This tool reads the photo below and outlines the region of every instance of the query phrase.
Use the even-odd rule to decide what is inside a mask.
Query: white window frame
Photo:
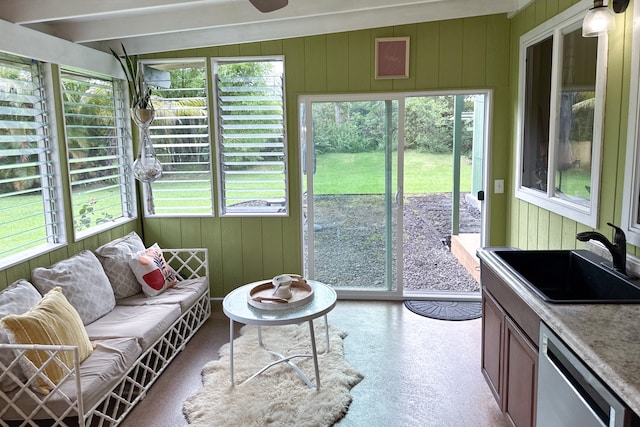
[[[594,109],[594,122],[591,164],[591,196],[587,206],[554,196],[556,139],[558,119],[558,101],[560,94],[559,86],[561,81],[562,63],[562,34],[579,28],[587,11],[593,4],[591,0],[583,0],[522,36],[520,40],[519,61],[518,111],[517,132],[517,155],[515,173],[515,197],[596,229],[598,223],[603,129],[608,43],[607,35],[598,37],[598,45],[596,73],[596,103]],[[551,89],[551,99],[549,127],[548,184],[546,193],[526,187],[522,185],[524,131],[526,94],[526,49],[549,37],[553,37],[553,47]]]
[[[207,59],[202,57],[182,58],[151,60],[144,60],[139,63],[144,67],[145,79],[152,88],[152,103],[157,96],[159,90],[157,86],[161,84],[168,87],[166,83],[160,80],[166,80],[165,72],[154,68],[154,64],[158,66],[175,64],[176,66],[192,63],[202,64],[205,76],[204,87],[205,98],[204,115],[200,117],[205,119],[207,128],[202,134],[206,134],[206,138],[202,137],[202,142],[208,145],[209,164],[206,173],[209,185],[207,197],[210,205],[205,208],[209,211],[192,212],[188,209],[198,209],[193,206],[188,206],[189,202],[185,200],[181,205],[173,210],[158,206],[159,195],[172,193],[172,191],[164,188],[165,184],[170,184],[170,176],[177,177],[174,182],[189,181],[180,178],[185,172],[178,170],[170,171],[163,165],[163,176],[149,185],[142,185],[143,198],[145,217],[210,217],[215,216],[214,203],[214,187],[212,167],[214,152],[211,141],[211,112],[209,94],[209,72]],[[156,110],[156,116],[150,127],[150,136],[159,160],[163,163],[166,157],[160,150],[165,142],[171,147],[180,145],[179,138],[165,137],[161,134],[167,129],[159,113],[161,106],[157,101],[154,106]],[[155,208],[154,213],[149,213],[149,200],[155,200]],[[184,130],[193,127],[189,123],[185,123]]]
[[[37,65],[40,69],[44,94],[43,100],[44,104],[44,123],[48,141],[48,156],[50,160],[49,181],[47,185],[43,184],[42,188],[47,190],[42,198],[46,217],[45,225],[47,230],[48,241],[44,243],[7,256],[0,257],[0,269],[7,268],[64,246],[67,242],[66,238],[64,205],[62,197],[62,186],[60,160],[60,154],[58,149],[57,130],[55,115],[55,105],[53,88],[52,69],[51,64],[39,62]],[[41,166],[40,171],[42,177],[45,172]]]
[[[276,56],[222,57],[211,58],[214,80],[213,85],[216,137],[217,182],[218,198],[218,206],[219,216],[224,217],[285,217],[289,216],[289,205],[290,201],[289,192],[289,171],[288,148],[286,98],[285,69],[285,57],[277,54]],[[267,207],[266,209],[251,211],[247,210],[241,211],[227,211],[225,205],[225,201],[223,169],[223,154],[220,130],[221,124],[218,112],[219,107],[217,82],[218,68],[219,63],[269,62],[270,62],[273,61],[278,61],[282,63],[282,85],[283,101],[282,108],[283,144],[284,172],[284,201],[276,200],[276,209]]]
[[[114,112],[114,138],[118,143],[117,148],[119,152],[118,156],[123,160],[119,162],[119,183],[121,202],[122,216],[100,224],[93,225],[83,230],[74,230],[74,237],[77,241],[116,227],[137,219],[136,193],[132,170],[132,147],[130,124],[126,98],[127,94],[124,88],[124,81],[97,73],[65,67],[59,67],[59,77],[62,100],[62,117],[65,130],[65,143],[68,154],[67,158],[68,188],[72,204],[79,204],[78,200],[74,200],[73,191],[72,170],[71,166],[72,161],[69,157],[70,150],[68,137],[69,133],[66,127],[66,112],[64,108],[64,89],[62,85],[62,74],[66,72],[72,74],[77,74],[90,78],[94,77],[102,80],[111,81],[113,86]],[[75,208],[72,206],[71,216],[73,221]],[[96,210],[100,211],[100,207],[96,206]],[[88,193],[87,200],[91,197]]]
[[[630,80],[627,140],[622,207],[621,228],[625,231],[627,242],[640,247],[640,216],[638,212],[640,205],[640,101],[640,48],[640,27],[633,25],[631,66],[630,70],[631,76]],[[640,6],[635,4],[633,22],[640,22]]]

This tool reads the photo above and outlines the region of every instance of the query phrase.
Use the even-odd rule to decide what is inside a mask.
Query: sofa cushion
[[[183,313],[192,307],[195,302],[205,293],[209,285],[207,277],[197,278],[178,281],[174,287],[168,289],[160,295],[151,298],[147,297],[141,292],[133,296],[118,301],[118,305],[137,306],[146,305],[169,304],[179,304]]]
[[[129,297],[142,291],[137,279],[129,265],[129,261],[131,254],[146,250],[143,242],[136,232],[131,232],[125,236],[114,240],[96,249],[95,252],[102,264],[111,284],[116,300]]]
[[[43,298],[33,285],[26,280],[20,279],[9,286],[0,293],[0,319],[8,315],[20,315],[26,312]],[[4,367],[8,367],[12,363],[15,358],[14,353],[10,351],[0,351],[0,362]],[[7,392],[18,386],[7,376],[0,381],[0,391]],[[6,329],[0,327],[0,344],[9,344],[9,337]],[[19,365],[15,365],[10,371],[15,375],[22,380],[26,379]]]
[[[167,289],[175,285],[177,281],[177,277],[175,271],[167,263],[157,243],[146,249],[136,253],[132,253],[129,261],[130,266],[142,288],[143,292],[150,297],[158,295]]]
[[[89,324],[112,310],[115,305],[115,298],[112,288],[100,262],[92,252],[86,250],[67,259],[61,261],[49,268],[35,268],[32,272],[32,282],[43,295],[59,285],[67,299],[78,312],[84,324]]]
[[[80,368],[81,374],[80,378],[83,402],[85,409],[93,407],[105,397],[105,393],[112,388],[133,365],[142,352],[135,338],[119,338],[110,340],[94,341],[95,349],[88,358],[82,362]],[[47,395],[47,408],[59,417],[69,410],[68,400],[74,401],[77,397],[75,385],[75,376],[61,383],[58,390],[53,391]],[[6,396],[15,402],[25,413],[30,413],[35,410],[36,404],[28,393],[21,393],[19,397],[15,395],[21,390],[14,390]],[[2,415],[2,420],[22,420],[22,416],[13,408],[8,408]],[[52,415],[41,409],[33,415],[33,419],[49,419]]]
[[[180,306],[176,305],[138,306],[122,306],[118,305],[108,314],[86,327],[90,340],[100,340],[124,337],[135,337],[144,352],[157,341],[181,315]]]
[[[87,358],[93,350],[82,321],[77,312],[64,296],[60,288],[56,287],[45,295],[36,305],[23,314],[19,315],[9,315],[0,320],[0,324],[8,330],[10,342],[14,344],[66,345],[78,347],[79,357],[80,362]],[[65,370],[56,363],[44,364],[50,358],[43,350],[29,350],[25,354],[30,363],[22,357],[20,361],[22,370],[30,377],[36,375],[38,370],[44,366],[43,374],[56,386],[65,376]],[[57,359],[69,368],[74,366],[73,352],[62,352],[57,355]],[[36,390],[47,395],[53,387],[39,375],[35,385]]]

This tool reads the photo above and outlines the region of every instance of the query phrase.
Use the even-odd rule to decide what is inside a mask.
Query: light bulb
[[[615,29],[615,21],[614,13],[607,6],[599,5],[600,6],[595,6],[588,11],[583,21],[582,30],[583,37],[596,37],[602,35]]]

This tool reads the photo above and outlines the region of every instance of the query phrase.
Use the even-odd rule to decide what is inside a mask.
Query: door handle
[[[401,190],[397,190],[394,196],[394,200],[397,206],[401,206],[403,205],[402,201],[403,202],[401,195]]]
[[[484,201],[485,199],[485,192],[482,190],[481,190],[477,192],[477,199],[480,201]]]

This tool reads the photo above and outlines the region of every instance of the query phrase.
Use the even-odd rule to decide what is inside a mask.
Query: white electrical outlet
[[[494,182],[494,193],[496,194],[500,194],[504,193],[504,180],[502,179],[496,179]]]

